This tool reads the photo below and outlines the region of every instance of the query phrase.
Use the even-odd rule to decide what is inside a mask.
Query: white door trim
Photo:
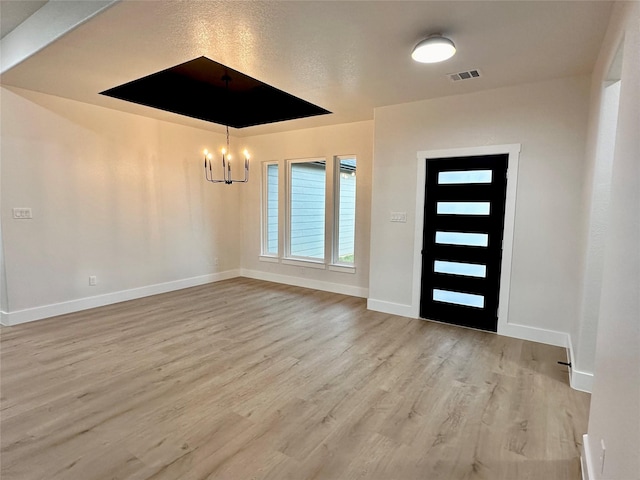
[[[498,313],[498,334],[509,335],[508,326],[509,299],[515,216],[516,196],[519,155],[521,148],[521,144],[507,144],[486,146],[423,151],[417,152],[417,172],[415,234],[414,241],[414,260],[412,292],[412,313],[415,318],[419,318],[420,297],[422,270],[422,247],[424,220],[425,185],[426,177],[426,159],[478,156],[500,154],[508,154],[508,162],[507,185],[505,205],[505,214]]]

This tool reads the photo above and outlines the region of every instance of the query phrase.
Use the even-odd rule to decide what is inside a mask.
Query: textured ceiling
[[[2,38],[15,29],[19,25],[39,9],[47,3],[47,0],[1,0],[0,13],[0,38]]]
[[[1,83],[216,131],[216,125],[102,96],[100,92],[203,55],[335,113],[329,115],[246,128],[235,134],[246,135],[371,119],[375,107],[587,73],[592,70],[610,14],[611,3],[598,1],[523,1],[367,2],[324,1],[260,2],[175,0],[169,1],[120,1],[2,74]],[[409,55],[416,42],[434,31],[448,35],[456,44],[459,52],[450,60],[440,64],[416,64]],[[452,83],[445,74],[479,67],[482,78]]]

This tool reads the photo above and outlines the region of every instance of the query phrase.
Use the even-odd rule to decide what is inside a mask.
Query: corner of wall
[[[117,303],[206,284],[233,278],[240,276],[240,270],[236,269],[152,285],[109,293],[92,297],[89,297],[11,312],[0,311],[0,323],[5,326],[11,326],[44,319]]]
[[[368,289],[363,287],[353,286],[314,279],[273,273],[269,272],[242,268],[239,273],[239,276],[259,280],[295,286],[357,297],[363,298],[367,298],[368,294]]]
[[[593,466],[588,434],[583,434],[583,442],[581,450],[581,466],[582,480],[595,480],[596,478]]]
[[[420,318],[412,305],[407,305],[369,298],[367,300],[367,309],[370,310],[395,315],[412,318]]]
[[[576,369],[575,355],[571,335],[568,333],[567,339],[568,361],[570,364],[570,386],[576,390],[588,393],[592,392],[594,377],[592,372],[588,372]]]

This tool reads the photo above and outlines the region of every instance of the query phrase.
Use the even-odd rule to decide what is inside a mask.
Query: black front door
[[[425,200],[420,317],[491,331],[497,331],[497,320],[504,221],[508,154],[427,160],[426,191]]]

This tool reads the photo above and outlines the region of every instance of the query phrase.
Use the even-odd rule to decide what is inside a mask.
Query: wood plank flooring
[[[59,479],[238,479],[341,479],[407,480],[411,479],[580,480],[579,447],[587,422],[589,395],[569,389],[566,369],[555,363],[566,358],[563,349],[461,328],[367,311],[364,299],[246,279],[234,279],[1,330],[0,356],[0,459],[2,480]]]

